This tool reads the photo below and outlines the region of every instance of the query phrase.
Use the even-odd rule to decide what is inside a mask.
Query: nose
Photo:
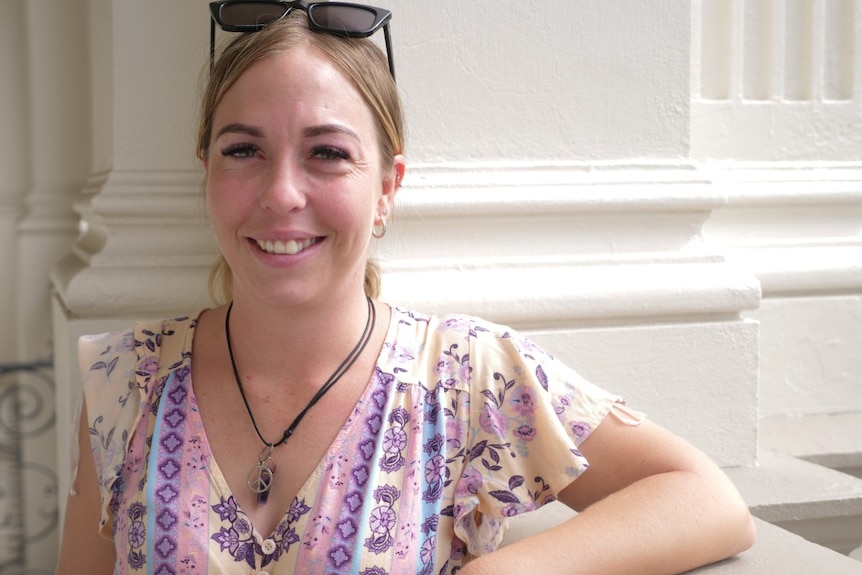
[[[302,170],[286,157],[281,159],[271,159],[260,190],[260,205],[264,209],[280,215],[286,214],[303,208],[306,203],[305,188],[302,176]]]

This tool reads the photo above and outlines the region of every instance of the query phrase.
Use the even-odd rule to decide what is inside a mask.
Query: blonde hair
[[[274,53],[289,51],[302,46],[311,46],[321,51],[355,86],[374,117],[378,132],[378,140],[385,169],[391,169],[395,155],[403,153],[404,143],[404,122],[401,102],[385,56],[370,39],[349,39],[326,33],[315,33],[310,30],[305,12],[295,9],[289,16],[267,26],[258,32],[239,35],[224,48],[213,66],[201,99],[197,140],[197,155],[200,160],[207,160],[211,138],[215,111],[225,94],[252,64]],[[215,303],[231,301],[233,292],[232,273],[226,260],[221,254],[209,273],[209,295]],[[380,291],[381,277],[379,266],[370,259],[366,264],[364,288],[369,297],[377,297]]]

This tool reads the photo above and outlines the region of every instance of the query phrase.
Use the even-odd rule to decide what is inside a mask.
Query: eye
[[[247,158],[254,157],[258,152],[260,148],[255,145],[247,143],[242,143],[240,144],[233,144],[221,150],[221,154],[226,157]]]
[[[311,151],[312,158],[313,157],[326,160],[350,160],[350,154],[344,150],[333,146],[324,145],[314,147]]]

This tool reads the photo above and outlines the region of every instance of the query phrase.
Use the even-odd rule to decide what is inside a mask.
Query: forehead
[[[355,124],[355,128],[375,129],[373,115],[356,87],[326,55],[315,47],[308,45],[270,54],[249,66],[226,92],[215,110],[215,122],[236,120],[224,118],[225,115],[262,118],[286,115],[296,121],[313,121],[315,116],[326,116],[330,120],[338,120]]]

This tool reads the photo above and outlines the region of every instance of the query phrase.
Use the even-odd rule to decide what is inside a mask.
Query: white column
[[[206,279],[214,250],[204,222],[201,178],[194,156],[195,97],[202,71],[207,67],[209,18],[206,0],[177,2],[173,0],[130,2],[123,0],[89,0],[89,24],[91,74],[89,78],[92,142],[87,142],[86,151],[92,154],[92,165],[87,164],[89,178],[76,208],[85,230],[66,257],[51,271],[55,294],[53,302],[60,462],[65,462],[71,439],[66,430],[71,426],[80,387],[75,345],[79,335],[127,327],[136,319],[192,312],[208,305]],[[67,478],[61,477],[61,505],[69,486]]]
[[[87,5],[85,0],[75,0],[59,3],[42,0],[27,3],[26,41],[29,73],[30,165],[32,180],[25,197],[25,214],[18,227],[17,298],[18,360],[28,362],[51,357],[53,344],[51,327],[49,270],[66,252],[77,234],[77,219],[72,210],[73,199],[86,179],[90,162],[87,87],[86,21]],[[21,375],[18,394],[21,447],[22,499],[26,532],[25,563],[28,570],[49,572],[55,567],[56,555],[45,550],[56,549],[59,534],[56,522],[58,473],[68,474],[68,457],[58,468],[54,424],[54,389],[46,378]],[[68,434],[67,428],[58,433]]]

